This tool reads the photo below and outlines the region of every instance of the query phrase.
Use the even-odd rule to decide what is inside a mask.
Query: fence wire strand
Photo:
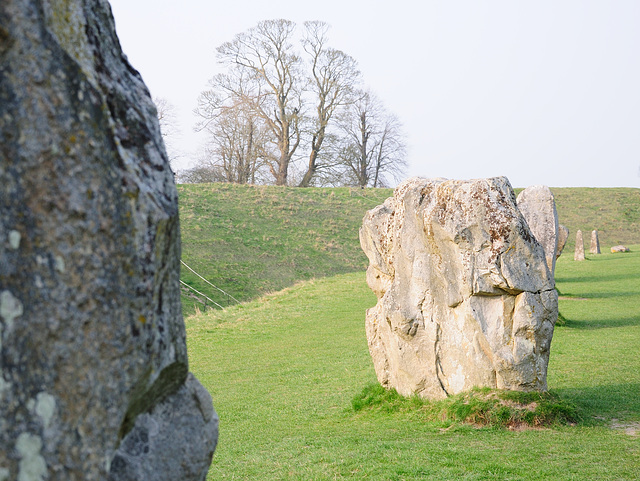
[[[189,266],[181,259],[181,264],[198,277],[205,282],[215,289],[224,294],[227,298],[231,299],[237,303],[241,303],[237,299],[222,289],[216,286],[193,269]],[[214,301],[210,299],[205,295],[201,293],[182,281],[181,283],[203,296],[218,306],[223,309],[224,308]]]

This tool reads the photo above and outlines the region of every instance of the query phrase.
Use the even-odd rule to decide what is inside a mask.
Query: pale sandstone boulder
[[[189,373],[179,288],[180,248],[177,194],[156,117],[156,110],[145,86],[120,49],[108,3],[102,0],[1,0],[0,5],[0,480],[38,481],[113,480],[204,480],[216,445],[218,420],[208,393]]]
[[[517,205],[537,241],[541,244],[544,249],[548,266],[552,276],[554,275],[556,258],[557,258],[558,234],[559,230],[558,219],[554,198],[552,192],[547,186],[541,185],[536,185],[525,188],[517,197]]]
[[[625,246],[621,245],[618,245],[616,246],[611,247],[611,252],[613,253],[617,253],[628,252],[631,250]]]
[[[545,390],[549,350],[557,314],[557,293],[547,265],[543,248],[535,239],[516,205],[516,200],[508,180],[504,177],[469,181],[414,178],[404,182],[394,191],[394,196],[366,214],[360,233],[361,244],[370,261],[366,280],[378,298],[377,306],[367,311],[366,328],[368,342],[378,380],[384,386],[397,389],[402,395],[418,394],[428,398],[441,398],[480,386],[518,390]]]
[[[562,253],[568,239],[570,231],[565,225],[559,224],[558,229],[558,236],[556,252],[556,259],[559,258]]]
[[[575,247],[574,254],[574,261],[584,261],[585,259],[584,246],[583,235],[581,230],[577,230],[576,235]]]

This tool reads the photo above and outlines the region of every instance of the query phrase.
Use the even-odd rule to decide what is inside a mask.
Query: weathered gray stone
[[[616,246],[611,247],[611,252],[613,253],[617,253],[628,252],[631,250],[625,246],[621,245],[618,245]]]
[[[601,254],[599,239],[598,231],[597,230],[593,230],[591,234],[590,250],[590,254]]]
[[[536,240],[518,209],[513,191],[506,177],[471,181],[428,180],[415,178],[402,183],[385,203],[368,212],[360,232],[361,244],[370,261],[367,273],[367,282],[378,298],[377,306],[367,311],[366,328],[368,342],[378,380],[383,386],[396,388],[403,396],[416,393],[424,397],[439,398],[481,386],[520,390],[545,390],[550,344],[557,315],[557,293],[547,265],[543,248]]]
[[[559,258],[562,253],[568,239],[570,231],[565,225],[559,224],[558,229],[558,233],[556,253],[556,259]]]
[[[115,468],[123,465],[118,459],[135,459],[136,480],[204,480],[217,438],[217,419],[208,396],[194,378],[189,377],[179,291],[179,232],[177,196],[152,101],[138,73],[128,63],[120,49],[108,3],[102,0],[1,0],[0,15],[0,479],[30,481],[130,479]],[[144,459],[138,459],[143,429],[156,433],[143,448]]]
[[[558,218],[554,198],[551,191],[547,186],[541,185],[536,185],[525,188],[517,197],[517,205],[537,241],[541,244],[544,249],[548,267],[553,277],[557,255],[558,233],[559,229],[558,224]]]
[[[134,426],[122,441],[111,463],[109,481],[134,480],[148,480],[159,479],[159,472],[162,479],[203,479],[211,462],[211,456],[193,459],[190,452],[196,445],[211,446],[210,432],[201,429],[203,419],[213,427],[217,425],[217,419],[210,395],[190,373],[185,384],[175,393],[153,408],[151,412],[142,414],[136,418]],[[173,418],[180,415],[179,423]]]
[[[583,236],[581,230],[577,230],[576,235],[576,239],[574,255],[574,261],[585,261],[584,246]]]

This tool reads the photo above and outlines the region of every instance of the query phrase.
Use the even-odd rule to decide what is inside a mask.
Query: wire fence
[[[240,303],[237,299],[205,278],[184,262],[181,259],[181,264],[200,279],[224,296],[227,306],[233,302]],[[194,293],[203,299],[197,299],[206,306],[208,302],[220,309],[224,309],[224,306],[210,298],[210,297],[180,279],[181,285],[190,292]]]

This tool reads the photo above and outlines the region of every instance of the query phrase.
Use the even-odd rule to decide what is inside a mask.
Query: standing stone
[[[539,185],[527,187],[517,196],[517,205],[537,241],[541,244],[544,249],[548,267],[552,276],[554,275],[558,241],[558,218],[554,198],[550,189],[547,186]]]
[[[397,187],[394,196],[366,214],[360,233],[361,245],[370,262],[367,272],[367,282],[378,298],[377,306],[367,311],[366,330],[369,348],[379,382],[384,386],[394,388],[402,395],[416,394],[428,398],[441,398],[480,386],[518,390],[545,390],[550,345],[557,316],[557,295],[542,246],[537,242],[516,205],[516,199],[508,180],[501,177],[468,181],[412,178]]]
[[[569,229],[565,226],[559,223],[558,230],[558,239],[556,253],[556,259],[559,258],[565,246],[569,236]]]
[[[593,230],[591,234],[590,253],[591,254],[599,254],[601,253],[599,240],[598,231],[597,230]]]
[[[0,5],[0,481],[87,480],[204,480],[215,448],[218,422],[209,394],[189,372],[179,289],[180,246],[177,195],[151,98],[138,73],[129,64],[120,49],[108,3],[102,0],[1,0]]]
[[[584,261],[585,259],[584,247],[583,236],[581,230],[577,230],[576,234],[576,238],[574,258],[575,261]]]

